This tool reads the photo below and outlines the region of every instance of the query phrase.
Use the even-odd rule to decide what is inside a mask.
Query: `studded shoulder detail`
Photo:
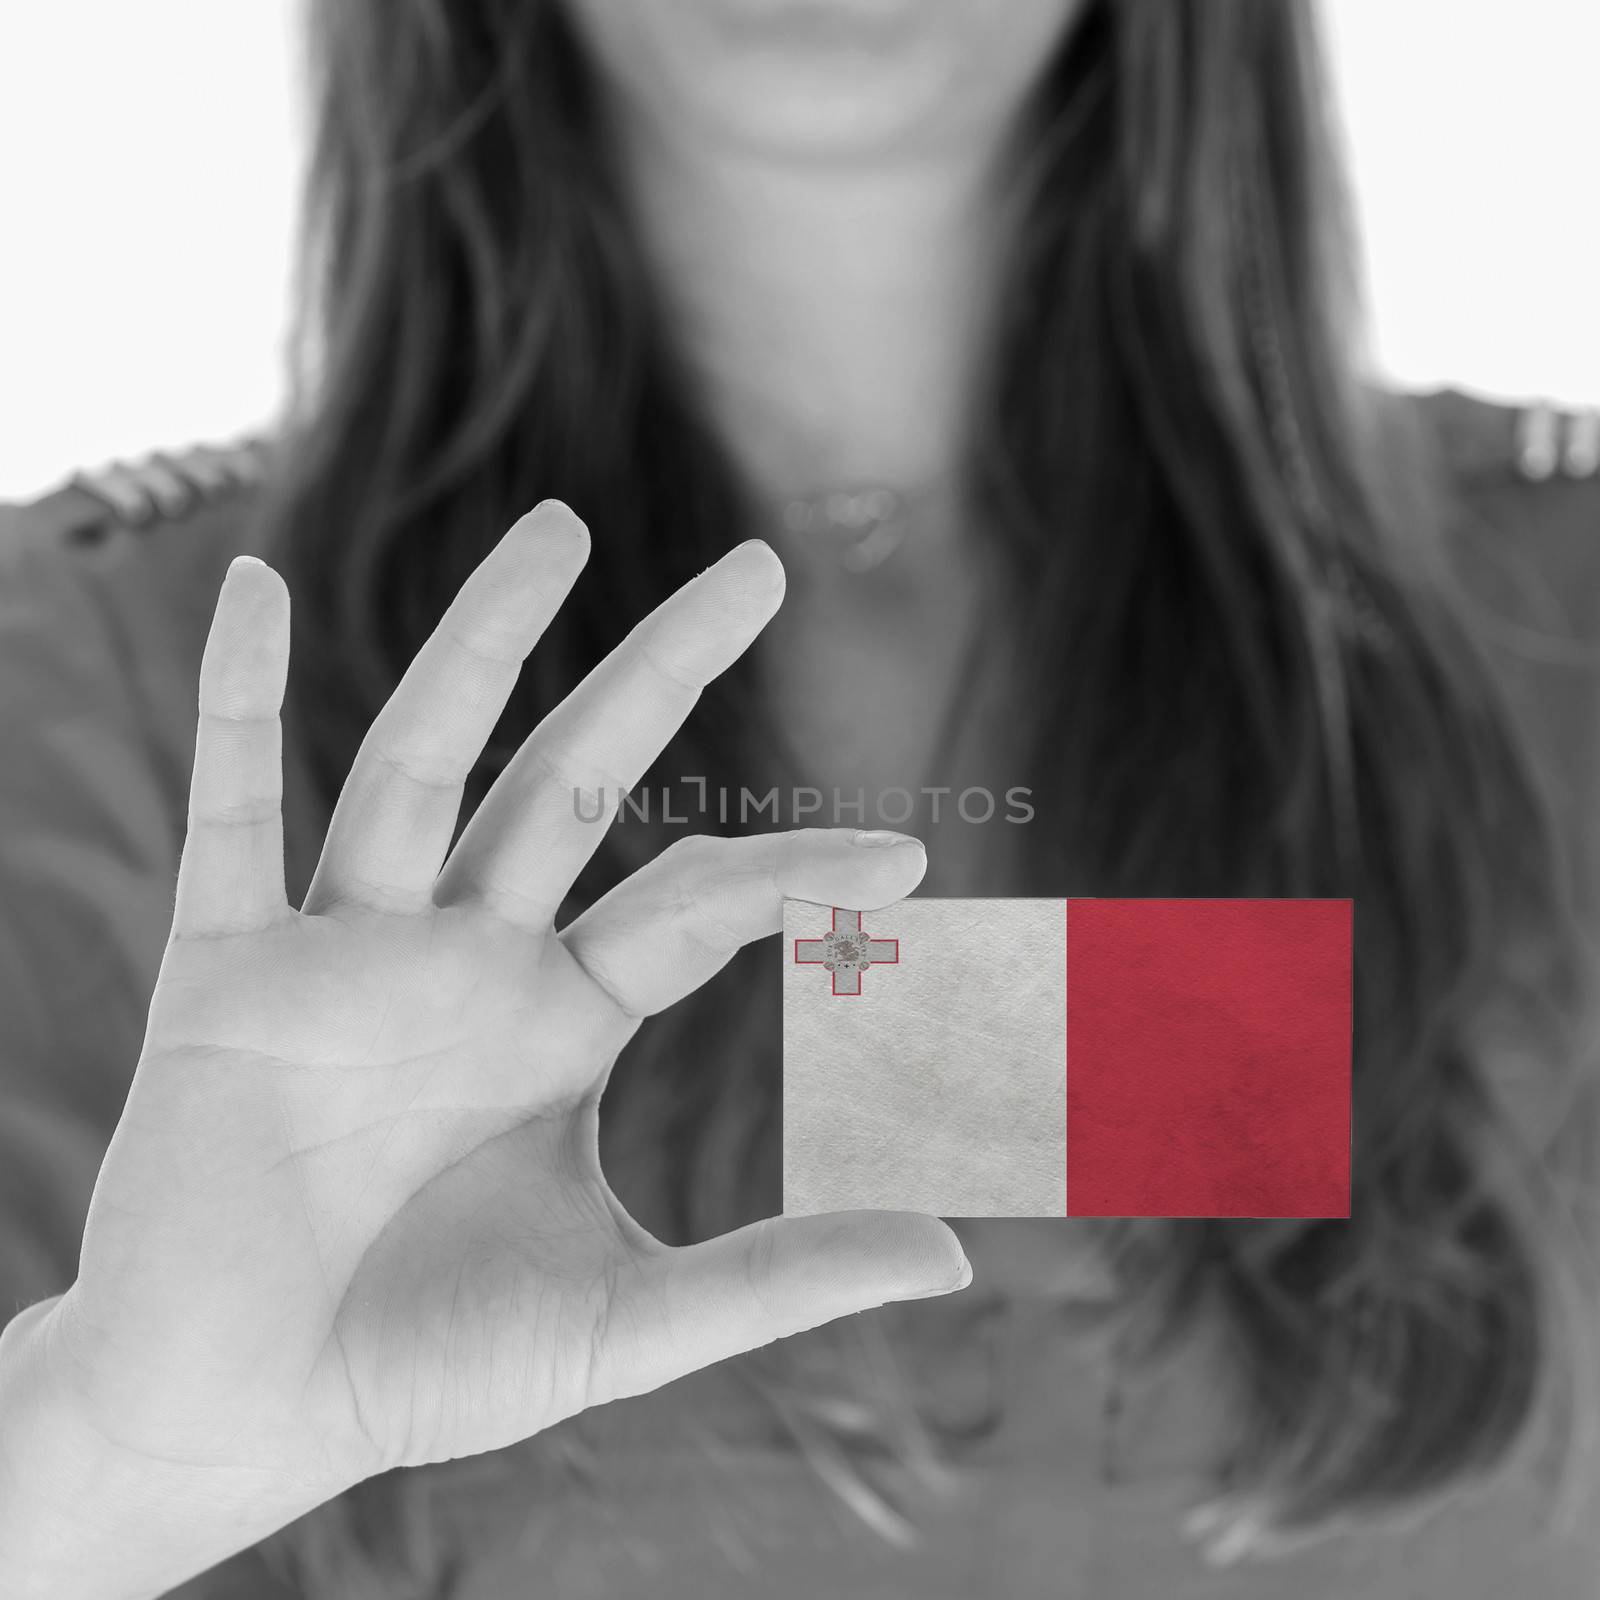
[[[226,445],[198,444],[177,452],[153,452],[134,462],[117,461],[95,471],[79,471],[66,485],[102,503],[119,522],[136,528],[161,518],[177,518],[186,514],[202,502],[259,484],[265,471],[267,444],[264,438],[248,438]]]
[[[1545,400],[1517,402],[1487,399],[1452,387],[1413,396],[1439,444],[1451,473],[1465,485],[1561,483],[1600,479],[1600,406],[1561,405]]]
[[[1561,408],[1542,400],[1517,409],[1514,437],[1514,466],[1519,475],[1529,481],[1543,481],[1559,473],[1569,478],[1592,478],[1600,471],[1600,407],[1580,408]]]
[[[79,546],[99,545],[119,531],[146,530],[183,520],[207,506],[231,500],[256,488],[267,475],[272,441],[260,435],[223,444],[199,444],[178,450],[153,452],[134,461],[115,461],[103,467],[78,472],[56,488],[31,501],[12,505],[0,504],[0,537]]]

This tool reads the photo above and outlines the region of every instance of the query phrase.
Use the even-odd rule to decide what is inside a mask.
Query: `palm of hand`
[[[204,1319],[207,1343],[233,1353],[199,1419],[149,1418],[161,1453],[199,1460],[244,1436],[269,1445],[268,1415],[296,1416],[300,1397],[314,1398],[315,1416],[300,1416],[355,1474],[497,1447],[597,1400],[592,1357],[611,1285],[652,1242],[612,1199],[594,1152],[592,1109],[606,1070],[636,1026],[549,931],[539,935],[461,907],[444,907],[424,917],[296,916],[243,951],[226,939],[173,943],[162,971],[139,1075],[100,1183],[86,1241],[96,1298],[80,1308],[97,1326],[110,1371],[141,1374],[137,1392],[162,1392],[150,1369],[189,1359],[189,1313],[162,1286],[204,1277],[214,1285]],[[290,1246],[233,1272],[240,1234]],[[114,1397],[121,1417],[138,1395]]]

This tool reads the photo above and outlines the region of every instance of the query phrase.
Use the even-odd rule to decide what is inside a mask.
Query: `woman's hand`
[[[765,545],[744,544],[665,602],[530,735],[450,851],[465,780],[511,692],[519,667],[582,569],[588,535],[567,508],[549,502],[519,521],[468,581],[370,729],[344,786],[302,911],[288,907],[283,878],[279,715],[288,661],[289,597],[278,575],[251,558],[234,562],[222,589],[201,669],[198,741],[173,925],[129,1099],[95,1187],[76,1285],[28,1329],[28,1367],[74,1439],[103,1442],[118,1482],[149,1480],[135,1501],[182,1493],[173,1528],[195,1530],[161,1585],[217,1560],[369,1474],[506,1446],[593,1405],[644,1391],[719,1359],[882,1302],[959,1288],[968,1270],[952,1233],[933,1217],[894,1212],[767,1220],[707,1244],[666,1248],[624,1214],[597,1165],[596,1106],[612,1063],[641,1020],[698,987],[744,943],[778,929],[783,896],[871,909],[905,896],[923,875],[922,847],[898,836],[819,831],[732,840],[685,838],[558,933],[551,918],[605,829],[585,816],[637,782],[709,682],[742,653],[781,601],[782,569]]]

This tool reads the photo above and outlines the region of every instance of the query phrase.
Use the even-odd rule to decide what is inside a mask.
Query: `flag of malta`
[[[1348,899],[911,899],[872,915],[789,901],[784,936],[784,1211],[790,1215],[859,1207],[921,1210],[942,1216],[1339,1217],[1349,1216],[1353,905]]]

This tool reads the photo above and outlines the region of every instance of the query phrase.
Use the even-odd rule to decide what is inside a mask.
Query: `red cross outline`
[[[826,964],[829,959],[831,938],[808,939],[796,938],[794,960],[796,964]],[[898,939],[866,939],[864,946],[867,965],[898,964]],[[833,995],[843,997],[859,997],[861,993],[861,969],[853,966],[848,970],[841,971],[836,967],[831,974]],[[832,908],[832,935],[862,935],[860,912]]]

